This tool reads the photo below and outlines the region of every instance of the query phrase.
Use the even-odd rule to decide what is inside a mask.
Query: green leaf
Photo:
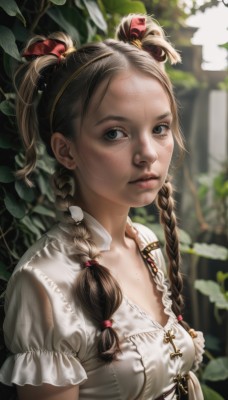
[[[11,275],[7,270],[7,269],[6,265],[2,262],[0,260],[0,280],[8,281]]]
[[[95,1],[91,0],[83,0],[83,1],[91,19],[95,24],[98,28],[105,32],[107,32],[107,24],[105,20],[99,7]]]
[[[141,13],[145,14],[146,13],[146,9],[144,4],[140,1],[124,0],[126,1],[118,0],[103,0],[103,3],[105,8],[108,13],[112,14],[116,13],[122,15],[126,15],[130,13]]]
[[[192,244],[192,240],[189,234],[185,231],[181,229],[179,229],[180,238],[180,242],[183,244],[190,245]]]
[[[10,213],[12,215],[16,218],[20,219],[24,217],[26,212],[25,206],[24,202],[20,201],[20,200],[9,193],[7,193],[5,197],[4,201],[6,208]]]
[[[29,216],[25,216],[24,218],[20,220],[20,224],[21,222],[28,230],[34,234],[35,234],[37,239],[41,236],[41,232],[40,231],[33,223]]]
[[[224,380],[228,378],[228,357],[220,357],[215,359],[214,359],[209,362],[206,367],[203,374],[203,379],[211,381],[220,381]]]
[[[205,345],[206,349],[207,349],[218,352],[221,351],[221,346],[220,342],[218,338],[210,334],[205,334]]]
[[[14,181],[15,179],[15,177],[11,169],[7,166],[0,166],[0,182],[3,183],[9,183]]]
[[[193,246],[193,253],[200,256],[207,258],[221,260],[227,260],[228,258],[228,251],[225,247],[215,244],[197,243],[196,241]]]
[[[19,55],[18,49],[16,44],[14,35],[12,31],[8,28],[2,25],[0,25],[0,45],[6,53],[17,60],[21,60],[20,53]]]
[[[36,213],[47,216],[54,218],[55,218],[55,212],[41,205],[38,205],[34,207],[33,212]]]
[[[66,2],[66,0],[49,0],[54,4],[55,4],[59,6],[64,5]]]
[[[206,385],[205,384],[201,384],[201,387],[203,392],[204,400],[225,400],[220,394],[216,392],[212,389]]]
[[[75,40],[80,43],[80,38],[78,30],[64,18],[61,12],[58,8],[52,8],[48,10],[47,13],[51,19],[52,19],[66,32]]]
[[[92,26],[90,25],[92,24],[89,25],[90,19],[85,17],[82,13],[80,13],[77,7],[70,7],[66,5],[61,8],[61,13],[63,17],[67,22],[73,26],[77,27],[78,32],[80,33],[80,37],[77,41],[77,47],[82,41],[86,43],[88,36],[88,26]]]
[[[217,45],[221,48],[224,48],[228,50],[228,42],[223,44]]]
[[[19,19],[21,20],[25,27],[26,23],[25,19],[23,16],[15,1],[13,0],[1,0],[0,5],[6,13],[10,16],[15,16]]]
[[[223,309],[227,309],[228,311],[228,302],[223,294],[219,285],[215,282],[211,280],[196,280],[193,286],[203,294],[209,297],[209,300],[213,303],[215,303],[218,308]]]
[[[38,228],[42,231],[45,231],[46,229],[45,225],[42,222],[40,218],[40,217],[31,216],[32,223]]]
[[[10,102],[6,100],[5,100],[0,103],[0,111],[4,114],[8,116],[15,116],[15,110],[11,102]]]
[[[25,202],[30,202],[34,201],[35,197],[35,193],[34,189],[25,184],[26,183],[21,180],[17,180],[15,183],[15,189],[18,195],[21,199],[27,201]]]

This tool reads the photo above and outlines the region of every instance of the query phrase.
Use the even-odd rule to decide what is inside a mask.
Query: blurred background
[[[45,232],[56,219],[53,196],[50,190],[50,178],[53,168],[52,162],[45,153],[43,146],[39,147],[40,157],[34,177],[35,187],[29,188],[15,178],[14,171],[23,164],[23,154],[15,120],[15,96],[12,81],[12,72],[20,58],[20,53],[26,40],[33,34],[46,34],[59,29],[70,34],[78,46],[86,42],[114,36],[115,28],[122,16],[131,13],[147,13],[154,16],[161,24],[170,40],[181,53],[183,63],[174,67],[167,66],[167,70],[174,85],[175,93],[179,106],[180,119],[187,150],[184,161],[173,168],[173,178],[176,190],[176,208],[179,221],[184,281],[184,292],[186,307],[185,318],[196,329],[203,330],[206,338],[206,349],[203,364],[198,374],[203,389],[205,400],[228,400],[228,181],[228,0],[213,1],[193,0],[147,0],[143,1],[127,0],[0,0],[0,204],[0,364],[4,361],[7,351],[4,345],[2,330],[2,324],[4,317],[4,294],[7,282],[15,266],[25,250]],[[132,218],[153,228],[163,246],[164,238],[158,222],[158,214],[154,206],[132,211]],[[1,399],[13,399],[13,394],[1,386]]]

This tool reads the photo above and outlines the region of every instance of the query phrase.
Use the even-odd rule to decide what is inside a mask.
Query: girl
[[[164,62],[168,59],[173,63],[180,61],[179,55],[165,38],[163,31],[149,16],[130,15],[122,20],[117,30],[117,39],[91,44],[75,49],[69,35],[56,33],[47,37],[33,37],[22,54],[27,59],[16,75],[18,98],[17,108],[18,122],[26,152],[26,165],[17,175],[30,183],[30,176],[36,165],[36,145],[40,137],[45,144],[50,155],[56,158],[56,169],[53,182],[57,205],[63,212],[63,219],[26,252],[17,266],[8,286],[6,298],[5,341],[12,354],[1,369],[1,381],[8,385],[16,384],[19,400],[90,400],[99,399],[120,400],[203,399],[199,383],[191,369],[197,369],[202,357],[203,341],[202,334],[189,329],[182,316],[183,301],[181,296],[182,284],[178,239],[175,216],[173,210],[172,187],[167,176],[175,142],[180,149],[184,148],[178,125],[177,110],[170,82],[164,70]],[[130,207],[139,207],[151,204],[156,199],[166,237],[166,247],[169,263],[167,275],[162,255],[155,235],[146,227],[132,223],[128,216]]]

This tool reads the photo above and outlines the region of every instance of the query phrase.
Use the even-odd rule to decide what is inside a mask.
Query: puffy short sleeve
[[[5,343],[11,354],[5,362],[0,372],[0,381],[7,385],[15,384],[19,385],[30,384],[35,386],[47,383],[57,386],[63,386],[81,384],[88,377],[80,361],[86,348],[85,338],[84,321],[81,315],[75,311],[76,307],[66,300],[63,293],[55,283],[39,269],[28,267],[28,266],[14,273],[8,285],[5,305],[6,315],[4,326]]]
[[[201,331],[196,331],[196,335],[193,339],[194,346],[195,348],[195,356],[194,363],[192,369],[194,372],[198,370],[200,364],[202,363],[204,351],[205,341],[203,334]]]

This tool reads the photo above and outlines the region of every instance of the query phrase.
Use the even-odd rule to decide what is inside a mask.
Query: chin
[[[150,205],[151,204],[154,202],[157,196],[157,193],[156,195],[150,196],[149,196],[146,198],[140,201],[140,200],[136,202],[134,202],[131,206],[131,207],[136,208],[138,208]]]

